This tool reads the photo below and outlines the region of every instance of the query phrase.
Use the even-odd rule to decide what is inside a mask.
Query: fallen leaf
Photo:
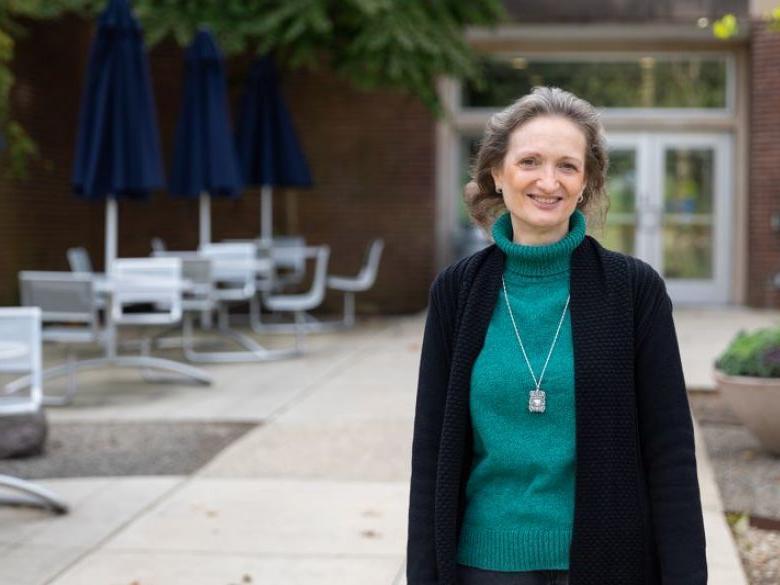
[[[376,531],[369,529],[361,532],[361,536],[365,538],[376,538],[380,535]]]

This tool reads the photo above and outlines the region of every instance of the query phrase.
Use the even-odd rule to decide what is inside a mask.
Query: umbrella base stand
[[[355,317],[355,306],[354,293],[346,291],[344,298],[343,317],[334,319],[320,319],[305,311],[300,311],[293,321],[279,321],[283,314],[273,313],[268,317],[274,321],[263,321],[258,303],[250,304],[249,323],[253,331],[258,334],[271,333],[294,333],[298,335],[306,333],[320,333],[342,331],[353,328],[356,322]]]
[[[274,321],[262,321],[258,318],[250,318],[250,324],[253,331],[258,334],[272,333],[289,334],[298,332],[313,333],[320,333],[341,331],[352,327],[342,319],[324,320],[316,317],[308,313],[303,313],[303,323],[297,323],[294,321],[281,322],[278,318]]]
[[[224,351],[208,352],[196,351],[193,346],[191,336],[186,337],[183,349],[185,357],[192,362],[207,363],[231,363],[251,361],[270,361],[302,355],[302,351],[298,346],[280,349],[269,349],[262,346],[249,336],[234,330],[220,327],[218,330],[220,335],[232,341],[245,349],[241,351]]]
[[[124,356],[104,357],[70,362],[42,370],[42,380],[48,380],[67,375],[74,376],[77,371],[96,370],[111,367],[116,367],[134,369],[141,369],[144,373],[150,370],[167,372],[171,372],[179,375],[175,380],[179,382],[189,381],[199,385],[211,385],[213,381],[212,377],[204,370],[172,360],[140,355],[142,356]],[[13,381],[6,385],[4,391],[12,394],[29,386],[31,382],[31,376],[24,376]],[[66,400],[59,398],[47,401],[50,405],[64,405],[70,403],[75,392],[70,391]]]
[[[355,324],[354,309],[354,301],[346,295],[343,317],[334,319],[320,319],[307,312],[302,312],[303,317],[298,321],[291,321],[283,322],[278,319],[282,316],[274,313],[269,317],[275,321],[262,321],[258,310],[250,311],[249,322],[253,331],[258,334],[271,333],[294,333],[298,332],[311,333],[320,333],[342,331],[353,328]]]
[[[151,341],[156,347],[181,348],[187,360],[194,363],[234,363],[272,361],[294,357],[302,355],[302,351],[297,347],[274,349],[265,348],[249,336],[229,328],[222,324],[212,331],[220,338],[237,345],[244,349],[235,351],[201,351],[195,347],[213,346],[215,341],[220,342],[212,337],[204,339],[194,339],[192,332],[192,318],[188,314],[185,318],[182,337],[164,337],[170,330],[162,333]]]
[[[0,475],[0,488],[5,488],[10,489],[16,492],[21,492],[22,495],[0,497],[0,505],[7,505],[31,507],[46,509],[58,514],[64,514],[68,512],[68,505],[52,492],[42,487],[25,480],[10,476],[4,475]]]

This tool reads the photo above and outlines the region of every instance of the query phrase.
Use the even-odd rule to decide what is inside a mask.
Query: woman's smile
[[[544,209],[554,209],[559,202],[564,198],[560,197],[550,197],[533,194],[528,194],[528,196],[536,203],[539,208]]]

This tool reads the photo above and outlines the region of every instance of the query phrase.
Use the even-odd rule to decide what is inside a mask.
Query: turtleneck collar
[[[526,276],[547,276],[569,271],[571,252],[583,241],[586,230],[586,220],[584,214],[576,208],[569,221],[569,231],[563,238],[550,244],[532,245],[520,244],[513,242],[513,231],[510,212],[506,212],[495,221],[492,230],[492,235],[496,244],[506,255],[505,269]]]

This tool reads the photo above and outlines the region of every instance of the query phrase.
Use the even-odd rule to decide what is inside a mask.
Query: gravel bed
[[[730,408],[716,391],[689,394],[691,406],[700,427],[727,515],[750,585],[780,585],[780,531],[752,526],[750,518],[765,525],[780,526],[780,458],[762,450],[757,440],[739,422]]]
[[[41,456],[0,460],[0,473],[31,479],[149,475],[189,475],[204,465],[225,448],[257,425],[250,423],[178,422],[160,421],[156,422],[110,422],[50,423],[45,453]]]
[[[732,525],[732,530],[738,547],[745,572],[750,585],[778,585],[780,581],[780,532],[764,530],[751,526],[736,527]]]

